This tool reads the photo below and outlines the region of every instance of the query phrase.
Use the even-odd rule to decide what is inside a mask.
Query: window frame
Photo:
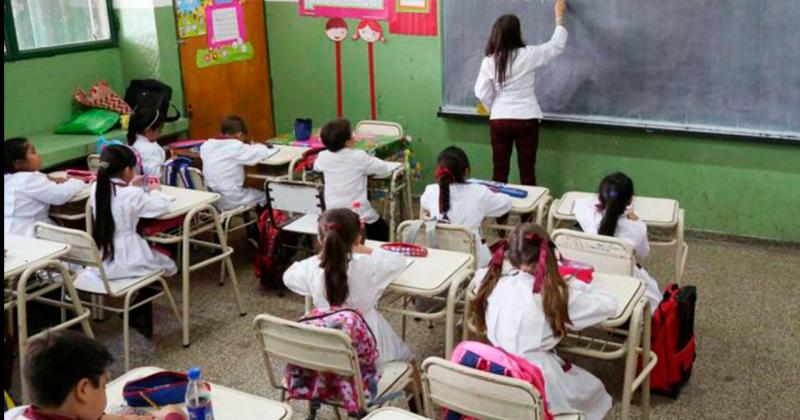
[[[4,6],[4,35],[6,50],[4,57],[4,62],[9,62],[30,59],[47,57],[71,53],[114,48],[118,47],[118,23],[113,8],[113,0],[105,0],[108,13],[110,35],[110,39],[97,41],[92,41],[20,51],[18,47],[13,12],[11,5],[11,0],[3,0]]]

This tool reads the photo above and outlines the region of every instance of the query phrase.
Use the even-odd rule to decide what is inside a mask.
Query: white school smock
[[[389,323],[377,309],[377,304],[384,291],[408,266],[404,257],[376,248],[371,255],[353,254],[347,270],[349,293],[345,304],[363,312],[366,321],[375,336],[379,353],[378,365],[393,361],[411,361],[414,357],[413,353],[397,334]],[[320,266],[319,256],[313,256],[295,263],[284,273],[283,279],[286,286],[295,293],[311,297],[314,307],[327,310],[331,307],[326,297],[324,271]]]
[[[511,270],[504,274],[487,300],[486,320],[487,337],[492,344],[506,351],[524,358],[541,369],[544,379],[549,408],[553,414],[576,411],[584,412],[588,420],[601,420],[612,405],[612,399],[599,379],[587,371],[574,365],[565,373],[562,361],[553,351],[560,339],[555,336],[544,314],[541,294],[532,294],[534,277],[528,273],[517,270]],[[602,323],[616,313],[618,304],[616,298],[598,287],[573,279],[569,284],[568,312],[570,317],[570,329],[579,330]]]
[[[483,243],[481,235],[481,224],[486,217],[496,217],[503,216],[511,210],[512,206],[511,198],[504,194],[492,192],[488,187],[479,184],[461,183],[450,184],[450,209],[447,213],[448,219],[450,223],[463,226],[470,230],[475,234],[478,247],[478,267],[485,267],[491,259],[491,253],[487,245]],[[432,184],[427,186],[420,199],[420,206],[434,219],[443,221],[443,217],[439,212],[439,184]]]
[[[161,169],[166,161],[166,151],[156,142],[152,142],[142,135],[137,135],[136,140],[133,145],[140,155],[142,162],[143,174],[161,179]]]
[[[75,179],[69,179],[65,182],[60,184],[50,180],[46,175],[40,172],[27,171],[4,175],[4,234],[13,234],[28,237],[34,237],[34,223],[39,222],[53,223],[48,216],[50,205],[61,205],[66,203],[74,196],[85,188],[85,182]]]
[[[624,214],[619,217],[614,236],[627,242],[633,248],[635,256],[639,258],[645,258],[649,255],[650,249],[647,232],[647,226],[642,220],[631,220]],[[595,197],[587,197],[576,200],[574,204],[574,214],[582,230],[587,233],[597,235],[604,213],[598,208],[599,200]],[[634,271],[635,275],[643,281],[646,287],[645,294],[649,302],[651,311],[655,311],[663,298],[657,282],[643,267],[636,266]]]
[[[567,41],[567,31],[562,25],[557,25],[551,38],[547,43],[518,48],[509,64],[505,85],[501,86],[496,79],[496,70],[494,56],[484,57],[481,63],[479,74],[474,87],[474,93],[487,110],[491,112],[490,119],[537,119],[543,116],[535,94],[535,69],[545,64],[560,54],[563,50]]]
[[[155,218],[170,212],[172,198],[158,191],[144,192],[143,187],[136,186],[114,185],[115,190],[111,199],[111,207],[115,226],[113,242],[114,246],[114,260],[102,262],[109,280],[115,280],[143,276],[158,270],[164,269],[164,275],[168,277],[177,274],[177,268],[174,262],[167,256],[151,249],[147,242],[137,233],[136,229],[140,218]],[[90,202],[93,212],[96,212],[95,197],[97,183],[93,183],[91,190]],[[91,270],[84,270],[86,275],[91,275]],[[122,183],[118,180],[113,181],[117,183]]]
[[[29,417],[25,416],[26,410],[31,406],[25,405],[23,406],[18,406],[14,408],[10,409],[4,413],[4,420],[33,420]]]
[[[268,146],[261,144],[246,144],[237,139],[210,139],[201,146],[200,153],[203,164],[203,172],[207,185],[211,190],[220,194],[222,199],[215,205],[222,210],[227,210],[256,203],[265,206],[265,193],[261,190],[250,188],[244,186],[245,176],[244,166],[252,166],[268,157],[269,153]]]
[[[345,148],[336,152],[326,151],[320,152],[314,164],[314,170],[324,174],[324,189],[325,207],[329,209],[342,208],[353,209],[353,203],[357,201],[360,203],[360,216],[369,224],[376,222],[380,217],[370,204],[367,193],[367,183],[369,175],[382,175],[387,173],[393,168],[390,164],[369,154],[364,151],[351,148]]]

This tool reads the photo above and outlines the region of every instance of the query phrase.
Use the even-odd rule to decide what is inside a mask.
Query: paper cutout
[[[208,42],[208,46],[215,49],[236,43],[241,44],[246,41],[245,33],[244,12],[241,4],[237,3],[228,5],[222,4],[216,4],[205,8]]]
[[[343,118],[343,97],[342,76],[341,53],[341,42],[348,37],[348,27],[346,22],[341,18],[332,18],[327,21],[325,29],[326,36],[335,43],[335,55],[336,77],[337,99],[337,118]]]
[[[250,41],[243,44],[235,43],[218,48],[201,49],[196,52],[196,63],[199,68],[203,68],[216,65],[224,64],[251,59],[254,57],[254,50]]]
[[[299,15],[304,16],[329,17],[351,18],[364,19],[375,19],[384,20],[388,19],[390,12],[388,4],[392,0],[299,0]]]
[[[392,12],[389,21],[389,33],[396,34],[422,36],[438,36],[438,21],[437,4],[436,0],[395,0],[396,6]]]
[[[370,93],[370,99],[371,117],[373,120],[377,119],[376,92],[374,66],[374,42],[385,42],[383,35],[383,30],[380,24],[374,20],[362,20],[358,25],[356,33],[353,37],[354,40],[362,39],[367,42],[368,52],[368,62]]]
[[[212,0],[180,0],[176,5],[176,24],[178,31],[179,38],[185,38],[206,35],[206,28],[205,7],[211,5]]]

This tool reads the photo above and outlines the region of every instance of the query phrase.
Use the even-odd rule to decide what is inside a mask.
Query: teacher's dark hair
[[[511,14],[500,16],[494,24],[488,41],[485,48],[485,55],[493,57],[495,61],[496,75],[496,79],[502,87],[510,74],[510,64],[513,60],[517,49],[525,46],[521,33],[521,26],[519,18],[515,15]]]

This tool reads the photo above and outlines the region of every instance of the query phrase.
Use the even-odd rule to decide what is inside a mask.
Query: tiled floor
[[[800,418],[800,274],[800,247],[733,243],[702,239],[691,239],[684,283],[697,285],[699,294],[696,327],[698,357],[691,380],[677,400],[660,397],[652,398],[652,419],[777,419]],[[260,312],[291,318],[301,315],[304,303],[300,297],[289,294],[281,298],[260,288],[252,270],[252,250],[243,240],[237,240],[236,267],[249,315],[239,318],[230,288],[217,286],[218,266],[213,266],[192,276],[192,346],[187,349],[181,348],[180,327],[163,304],[156,305],[156,335],[151,342],[132,332],[133,366],[153,365],[171,369],[183,369],[199,364],[209,380],[251,393],[277,399],[279,394],[269,386],[251,326],[252,318]],[[421,360],[430,355],[443,355],[444,330],[441,322],[429,330],[426,323],[411,321],[408,341]],[[576,363],[600,376],[616,400],[608,418],[618,418],[622,362],[602,362],[579,358]],[[94,326],[97,337],[110,346],[117,359],[112,372],[117,375],[122,371],[121,322],[113,317]],[[663,285],[670,268],[661,262],[669,258],[667,251],[659,250],[654,254],[648,269]],[[305,418],[305,404],[293,403],[296,418]],[[640,415],[637,395],[633,409],[634,419]],[[174,278],[171,283],[177,295],[180,279]],[[391,322],[399,329],[399,317],[390,317]],[[333,417],[327,410],[321,417]]]

